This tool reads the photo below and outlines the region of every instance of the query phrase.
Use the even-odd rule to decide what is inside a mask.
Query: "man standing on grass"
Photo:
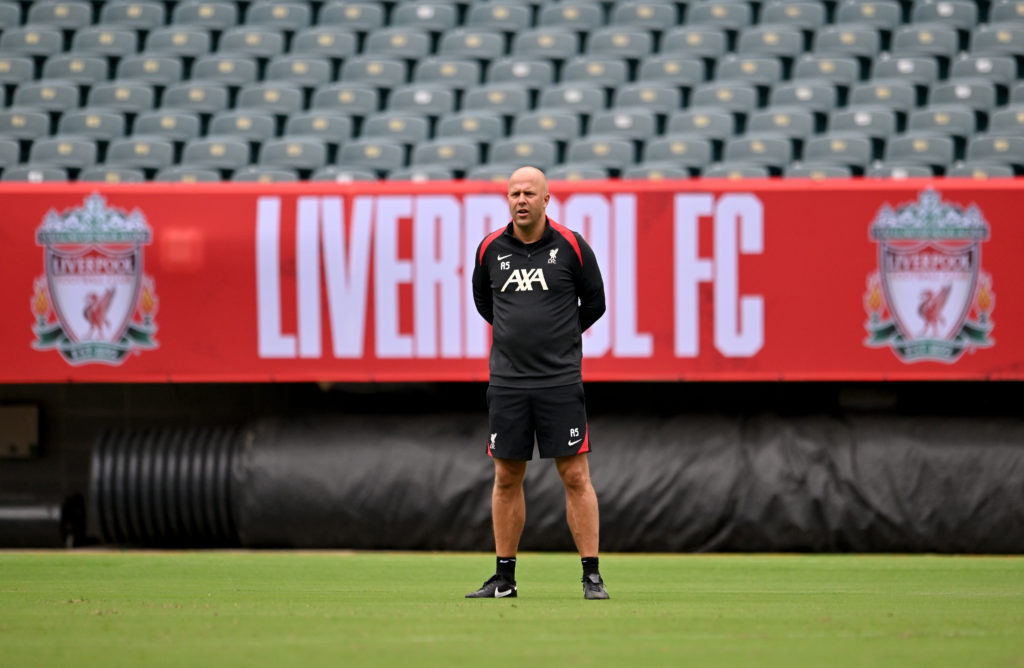
[[[541,458],[553,458],[566,492],[566,518],[582,561],[584,598],[608,599],[598,567],[599,514],[597,498],[591,483],[587,454],[590,448],[581,371],[582,335],[606,310],[603,283],[595,255],[582,236],[547,218],[546,211],[549,195],[545,174],[532,166],[515,170],[507,187],[512,222],[487,236],[476,249],[473,290],[477,310],[493,328],[488,391],[489,429],[488,453],[496,466],[491,506],[498,567],[495,574],[467,598],[517,597],[515,570],[518,545],[525,521],[524,479],[528,460],[532,459],[535,436]]]

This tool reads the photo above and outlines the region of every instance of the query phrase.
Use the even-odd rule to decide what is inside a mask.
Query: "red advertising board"
[[[4,327],[0,328],[0,382],[327,381],[486,381],[489,329],[474,309],[470,285],[474,250],[483,237],[509,220],[503,184],[457,182],[414,184],[0,184]],[[890,181],[699,181],[551,183],[550,217],[582,233],[595,251],[604,279],[609,311],[584,337],[586,380],[743,380],[1024,379],[1024,310],[1016,265],[1024,255],[1024,183],[1016,180],[935,180]]]

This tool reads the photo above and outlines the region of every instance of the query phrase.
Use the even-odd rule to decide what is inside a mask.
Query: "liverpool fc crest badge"
[[[107,207],[103,197],[94,194],[86,198],[84,206],[59,213],[50,209],[36,233],[36,243],[44,248],[44,274],[36,278],[31,306],[35,318],[33,347],[39,350],[56,349],[70,364],[102,363],[118,366],[132,350],[156,348],[154,317],[157,305],[152,278],[143,273],[143,247],[151,242],[152,234],[141,212],[136,209],[129,213]]]
[[[991,313],[994,306],[991,278],[981,267],[981,244],[989,238],[989,227],[978,208],[973,204],[965,209],[942,201],[938,193],[930,189],[920,193],[918,201],[893,209],[884,205],[870,227],[870,237],[878,243],[878,270],[868,277],[865,305],[868,315],[866,345],[874,347],[890,346],[899,358],[907,362],[927,360],[953,363],[966,351],[993,345]]]

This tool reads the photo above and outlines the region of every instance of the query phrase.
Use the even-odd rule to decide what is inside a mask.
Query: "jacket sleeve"
[[[603,315],[606,309],[605,297],[602,276],[594,253],[581,235],[576,234],[582,257],[582,264],[577,282],[577,293],[580,300],[579,313],[579,319],[581,331],[585,331]]]
[[[489,271],[485,263],[480,260],[480,248],[478,247],[474,256],[475,260],[472,281],[473,296],[477,311],[489,324],[493,324],[493,294],[490,285]]]

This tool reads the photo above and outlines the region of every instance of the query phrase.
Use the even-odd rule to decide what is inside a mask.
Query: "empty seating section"
[[[313,0],[6,0],[0,3],[0,179],[9,181],[196,182],[227,180],[255,182],[472,179],[503,180],[524,163],[540,166],[554,179],[618,178],[632,179],[784,177],[815,178],[938,176],[986,178],[1024,175],[1024,0]]]

